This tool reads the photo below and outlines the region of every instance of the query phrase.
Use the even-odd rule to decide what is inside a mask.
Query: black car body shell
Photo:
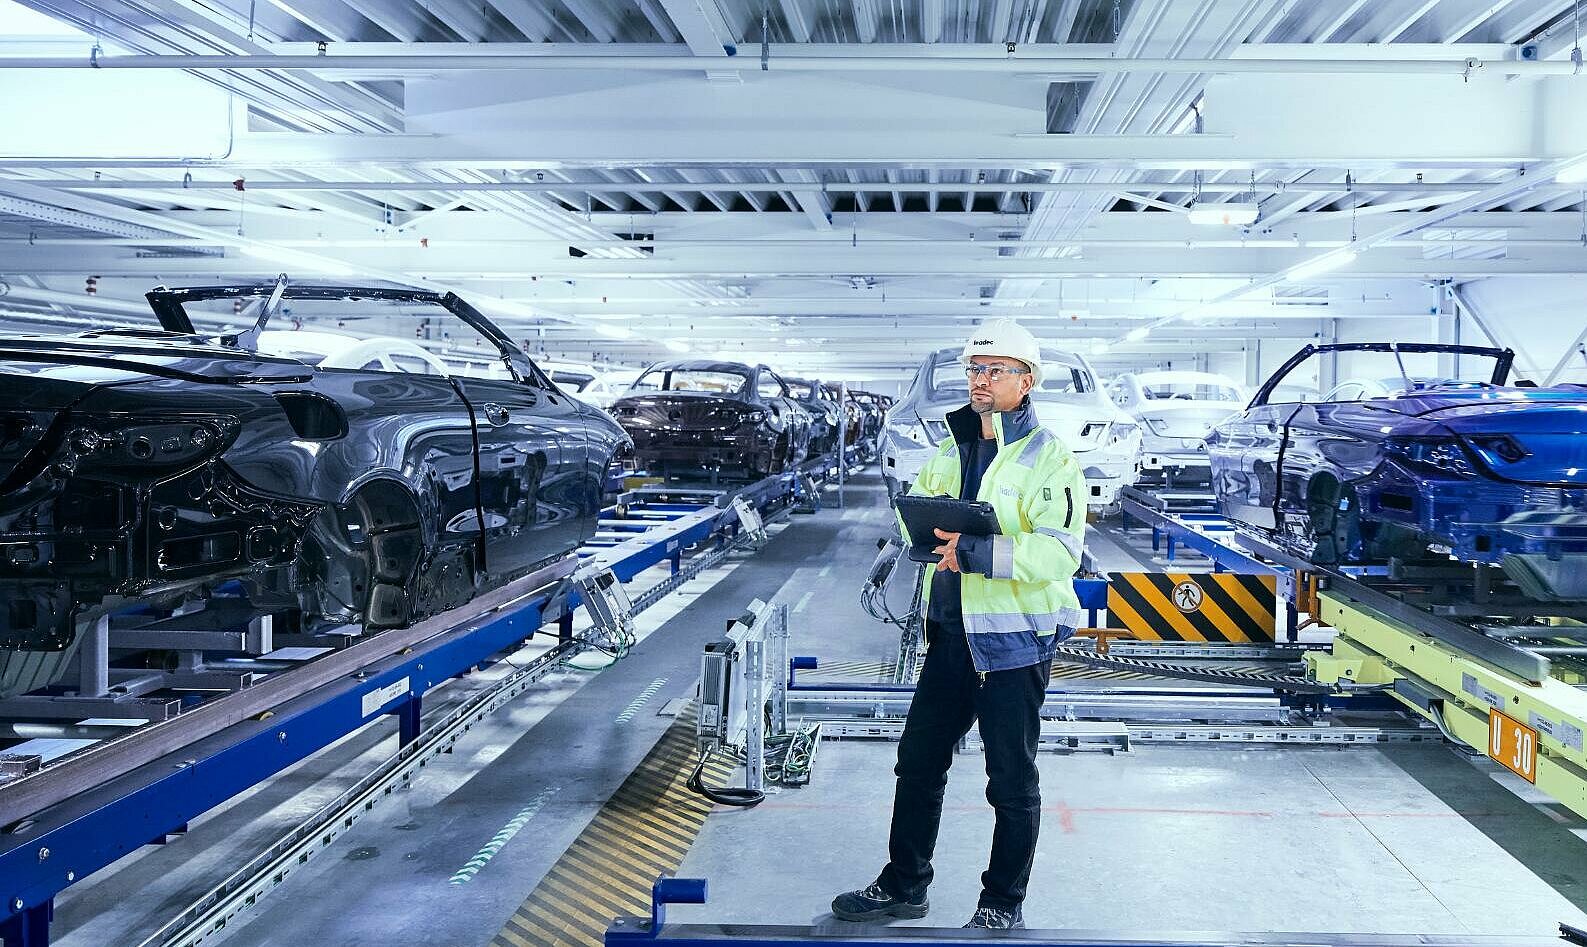
[[[790,395],[784,382],[767,366],[713,360],[679,359],[652,364],[635,383],[636,387],[654,373],[679,371],[733,374],[745,379],[744,385],[734,393],[682,390],[630,391],[607,409],[633,439],[635,466],[640,470],[673,478],[707,475],[755,479],[790,468],[808,456],[812,416]]]
[[[835,397],[828,397],[827,388],[817,381],[797,378],[786,378],[789,383],[800,386],[807,392],[805,397],[794,398],[812,416],[809,440],[809,455],[816,456],[832,452],[837,449],[844,421],[843,412]]]
[[[166,330],[96,331],[69,337],[10,338],[0,343],[0,611],[0,644],[12,656],[0,678],[0,696],[49,682],[48,661],[17,661],[18,654],[69,653],[83,621],[125,603],[190,595],[236,579],[256,606],[291,608],[304,622],[398,626],[455,605],[567,552],[594,531],[611,457],[626,447],[627,436],[603,414],[558,391],[500,331],[455,295],[342,287],[284,287],[285,299],[382,298],[437,306],[465,320],[498,345],[513,377],[498,379],[322,369],[249,350],[247,334],[216,339],[195,334],[182,304],[193,300],[270,295],[274,287],[249,286],[157,291],[149,297]],[[24,662],[42,669],[24,676]]]

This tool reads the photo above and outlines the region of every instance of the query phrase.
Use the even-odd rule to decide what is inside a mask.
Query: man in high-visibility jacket
[[[998,536],[974,536],[938,531],[940,562],[928,567],[925,596],[927,654],[898,749],[897,779],[887,865],[871,886],[839,895],[831,904],[834,916],[853,921],[924,917],[948,771],[958,742],[978,720],[986,759],[987,797],[996,814],[989,866],[983,875],[978,907],[966,927],[1008,929],[1023,927],[1022,908],[1031,871],[1040,821],[1040,793],[1035,757],[1040,731],[1040,712],[1056,643],[1073,634],[1083,615],[1071,582],[1082,555],[1087,495],[1082,471],[1070,450],[1037,423],[1028,395],[1042,380],[1039,344],[1027,330],[1008,319],[975,328],[962,357],[969,382],[970,403],[946,416],[951,433],[916,477],[911,494],[952,496],[991,503],[1000,527]]]

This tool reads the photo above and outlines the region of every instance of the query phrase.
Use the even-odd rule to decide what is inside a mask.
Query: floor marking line
[[[559,789],[554,787],[538,794],[506,824],[461,868],[450,877],[449,884],[456,886],[468,883],[532,819]]]
[[[655,680],[615,718],[615,722],[621,724],[630,722],[639,711],[666,683],[666,678]]]
[[[798,601],[792,609],[794,613],[802,612],[809,602],[815,593],[813,589],[805,593]]]

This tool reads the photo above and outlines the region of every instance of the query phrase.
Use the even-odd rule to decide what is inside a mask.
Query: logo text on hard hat
[[[990,345],[995,344],[994,340],[988,339],[977,339],[972,342],[973,345]]]

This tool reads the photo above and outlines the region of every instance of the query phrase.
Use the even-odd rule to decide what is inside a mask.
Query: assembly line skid
[[[1279,589],[1288,604],[1291,630],[1300,611],[1334,632],[1328,647],[1304,653],[1308,679],[1355,692],[1374,691],[1386,694],[1415,717],[1431,722],[1451,742],[1503,765],[1579,815],[1587,817],[1587,691],[1587,612],[1580,603],[1531,601],[1497,586],[1489,569],[1454,562],[1432,566],[1323,567],[1291,555],[1240,531],[1215,512],[1171,512],[1136,499],[1123,502],[1123,513],[1152,527],[1155,549],[1165,538],[1170,560],[1179,546],[1207,555],[1217,569],[1266,572],[1279,576]]]
[[[343,646],[283,670],[264,655],[258,666],[277,670],[250,676],[246,686],[178,712],[115,729],[118,735],[51,759],[47,754],[62,741],[33,741],[9,748],[0,763],[0,937],[6,947],[47,945],[55,895],[143,846],[183,833],[190,820],[384,716],[397,717],[400,751],[339,808],[325,810],[318,828],[303,827],[283,851],[262,852],[253,872],[239,871],[150,942],[197,942],[208,925],[218,925],[274,885],[320,841],[328,843],[392,786],[449,746],[468,725],[587,646],[573,635],[575,611],[583,599],[625,594],[620,585],[665,562],[670,575],[623,606],[628,616],[637,613],[729,553],[764,536],[764,521],[817,501],[829,468],[814,464],[738,487],[667,485],[631,490],[601,514],[596,535],[582,548],[468,604],[410,626],[342,642]],[[557,638],[551,648],[446,719],[420,728],[425,692],[452,678],[493,663],[548,630]],[[589,607],[598,632],[624,633],[598,626],[611,609]]]

